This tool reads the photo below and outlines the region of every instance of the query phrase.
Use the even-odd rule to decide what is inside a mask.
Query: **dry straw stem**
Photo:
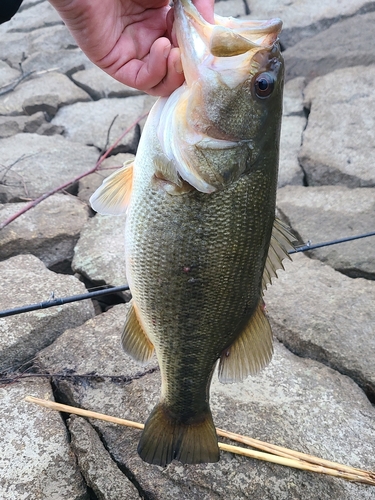
[[[359,482],[375,486],[375,475],[374,473],[332,462],[285,448],[270,444],[244,436],[219,429],[217,429],[217,435],[224,437],[264,450],[270,451],[272,453],[266,453],[235,446],[219,443],[219,447],[221,450],[233,453],[290,467],[333,476],[352,481]],[[140,423],[110,416],[62,404],[47,400],[36,398],[32,396],[26,396],[25,401],[37,404],[52,410],[79,415],[85,417],[97,419],[142,430],[145,426]]]
[[[97,171],[106,157],[111,153],[116,146],[126,134],[144,118],[149,114],[145,113],[132,123],[100,158],[97,162],[94,167],[63,184],[57,187],[42,195],[36,199],[28,203],[19,211],[10,217],[0,224],[0,230],[2,229],[29,210],[33,208],[46,199],[56,193],[65,189],[71,185],[77,182],[81,179]]]

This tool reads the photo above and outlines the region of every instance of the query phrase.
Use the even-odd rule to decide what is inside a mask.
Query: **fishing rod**
[[[129,290],[129,286],[125,285],[114,287],[109,288],[72,296],[60,298],[55,298],[42,302],[6,310],[0,311],[0,318],[16,315],[28,312],[57,306],[107,295]],[[309,241],[305,244],[296,247],[288,252],[290,254],[304,252],[324,247],[369,237],[375,236],[375,231],[350,237],[346,237],[330,241],[313,244]]]

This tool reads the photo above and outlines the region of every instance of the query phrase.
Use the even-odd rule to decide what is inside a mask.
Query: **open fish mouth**
[[[215,16],[213,24],[207,22],[189,0],[176,0],[174,28],[181,53],[181,58],[186,82],[169,97],[159,101],[157,108],[157,133],[162,151],[170,163],[171,167],[185,181],[198,191],[209,194],[225,188],[240,177],[256,158],[257,154],[254,144],[259,132],[256,126],[261,115],[265,117],[267,104],[259,101],[273,99],[271,94],[282,78],[282,59],[278,46],[278,38],[282,25],[281,20],[276,18],[268,21],[240,20]]]
[[[229,17],[214,16],[214,24],[208,23],[189,0],[176,0],[175,5],[175,26],[178,43],[181,50],[183,67],[188,86],[198,76],[197,72],[198,66],[202,66],[215,68],[218,64],[226,66],[228,62],[217,60],[219,58],[235,58],[235,65],[229,63],[232,71],[247,65],[249,59],[260,49],[271,49],[278,40],[278,36],[282,27],[282,21],[277,18],[269,20],[242,20]],[[237,59],[234,57],[246,55]]]

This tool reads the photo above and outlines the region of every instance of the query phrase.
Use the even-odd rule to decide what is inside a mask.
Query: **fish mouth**
[[[175,12],[175,28],[177,39],[181,52],[181,58],[186,80],[188,85],[199,76],[199,67],[218,64],[217,58],[222,62],[222,58],[230,58],[247,55],[246,59],[252,58],[260,49],[271,50],[274,45],[278,43],[278,37],[282,27],[282,21],[278,18],[267,20],[245,20],[228,17],[214,16],[214,25],[204,19],[190,0],[175,0],[174,6]]]
[[[186,82],[166,99],[159,101],[156,132],[162,150],[169,164],[173,166],[180,177],[199,192],[210,194],[227,187],[238,179],[255,160],[258,153],[253,140],[259,136],[259,128],[264,121],[270,107],[266,102],[274,102],[275,96],[279,96],[282,83],[282,60],[278,46],[278,37],[282,24],[281,20],[259,21],[239,20],[215,16],[212,25],[202,17],[190,0],[175,0],[175,20],[174,28],[181,54],[181,58]],[[256,87],[259,78],[263,88]]]

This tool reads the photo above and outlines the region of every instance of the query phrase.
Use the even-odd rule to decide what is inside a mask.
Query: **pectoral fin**
[[[102,184],[93,194],[90,199],[91,207],[97,212],[104,215],[119,215],[125,212],[129,203],[132,189],[133,171],[134,160],[130,160],[124,164],[123,168],[118,170],[104,180]]]
[[[130,355],[135,360],[142,364],[146,364],[152,356],[154,349],[153,345],[147,336],[139,321],[133,301],[131,301],[129,310],[126,318],[124,330],[121,338],[123,347],[126,353]]]
[[[294,243],[296,239],[285,224],[280,219],[275,219],[272,232],[270,245],[262,279],[262,289],[265,290],[268,284],[271,284],[272,277],[277,277],[277,269],[284,269],[283,262],[284,259],[292,260],[288,252],[288,251],[294,248]]]
[[[223,352],[220,359],[218,376],[221,383],[231,383],[241,381],[250,375],[256,374],[270,362],[273,353],[272,334],[271,328],[265,313],[263,300],[261,300],[258,305],[255,311],[231,346]]]

